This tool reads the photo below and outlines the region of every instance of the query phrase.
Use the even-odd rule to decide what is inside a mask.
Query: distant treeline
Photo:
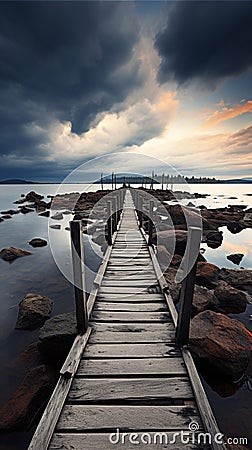
[[[167,185],[189,183],[204,183],[202,184],[211,183],[222,183],[222,180],[218,180],[214,178],[205,177],[201,177],[197,178],[193,176],[191,177],[186,177],[179,175],[176,176],[172,175],[161,175],[153,174],[153,177],[147,176],[137,176],[133,175],[133,176],[129,175],[121,176],[114,174],[112,181],[112,176],[105,176],[95,182],[97,184],[102,182],[105,184],[110,184],[113,182],[120,184],[140,184],[144,185],[153,184],[160,184]]]

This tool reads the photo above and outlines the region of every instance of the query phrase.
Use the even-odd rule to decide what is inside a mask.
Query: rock
[[[4,432],[23,429],[30,424],[31,420],[41,407],[51,392],[52,386],[50,379],[45,366],[41,365],[28,372],[18,389],[14,393],[10,399],[3,406],[0,411],[0,431]]]
[[[26,198],[25,196],[26,201],[35,203],[43,199],[45,197],[42,195],[38,194],[34,191],[30,191],[26,196]]]
[[[165,280],[166,280],[168,285],[168,289],[171,295],[174,302],[175,303],[177,303],[179,300],[180,296],[181,284],[176,282],[175,280],[177,272],[177,269],[170,266],[164,274]]]
[[[6,261],[12,261],[19,257],[22,257],[27,255],[31,255],[32,253],[28,251],[24,250],[14,247],[8,247],[10,248],[5,248],[1,250],[0,255],[1,258]]]
[[[210,289],[216,286],[216,283],[218,279],[220,273],[220,269],[215,265],[207,262],[198,262],[197,266],[196,279],[196,283],[202,286],[204,286]]]
[[[60,224],[57,224],[53,225],[48,226],[53,229],[60,230],[61,229],[61,225]]]
[[[1,214],[10,215],[14,215],[19,213],[21,211],[19,210],[13,210],[12,209],[5,211],[1,211]]]
[[[74,313],[68,313],[56,316],[46,322],[44,326],[40,329],[39,336],[39,344],[38,344],[40,351],[48,357],[57,358],[65,358],[67,355],[76,336],[77,331],[76,328],[76,319]]]
[[[241,232],[243,230],[243,226],[240,223],[236,222],[229,222],[227,225],[227,229],[233,234],[235,234]]]
[[[50,219],[58,220],[62,220],[63,218],[63,214],[61,212],[59,213],[60,212],[56,213],[50,217],[52,218]]]
[[[1,216],[0,219],[0,223],[4,221],[4,220]]]
[[[103,245],[105,241],[105,236],[103,232],[96,231],[92,236],[92,241],[96,243],[98,245]]]
[[[158,245],[157,248],[157,254],[156,254],[158,261],[162,268],[163,267],[168,267],[171,261],[171,254],[169,253],[164,245]]]
[[[34,247],[43,247],[47,245],[47,241],[41,238],[33,238],[30,242],[29,240],[29,245],[33,246]]]
[[[2,219],[11,219],[12,217],[12,215],[8,214],[4,215],[3,214]]]
[[[46,211],[41,213],[40,213],[37,215],[44,217],[49,217],[50,215],[50,211]]]
[[[26,206],[22,206],[20,209],[20,211],[22,214],[26,214],[32,212],[34,212],[34,209]]]
[[[190,202],[185,206],[190,207],[196,207],[195,204],[194,204],[191,202]]]
[[[238,253],[236,254],[232,254],[227,256],[227,259],[234,263],[234,264],[239,265],[244,256],[244,254]]]
[[[219,312],[238,314],[243,312],[246,310],[247,302],[247,297],[245,293],[231,286],[224,281],[219,281],[214,291],[217,301],[216,306],[216,310]]]
[[[28,293],[24,297],[19,304],[19,312],[18,317],[15,328],[18,329],[34,329],[40,327],[49,317],[51,313],[53,305],[53,302],[50,298],[36,294]]]
[[[225,281],[232,286],[243,291],[248,291],[249,294],[252,294],[252,270],[242,269],[232,269],[222,268],[220,272],[220,279],[224,280]]]
[[[171,261],[171,266],[178,267],[179,267],[179,264],[180,266],[182,260],[182,256],[175,254],[174,255]]]
[[[222,231],[205,231],[205,238],[207,245],[211,248],[215,249],[219,247],[222,243],[223,239],[223,235]]]
[[[215,304],[216,300],[213,291],[209,290],[208,289],[201,286],[195,285],[194,292],[192,308],[193,315],[199,314],[200,313],[206,310],[215,310]]]
[[[211,371],[223,375],[226,379],[236,380],[240,378],[245,372],[249,362],[252,343],[252,335],[243,324],[222,314],[207,310],[194,317],[191,322],[190,339],[190,349],[194,357],[198,360]]]
[[[187,243],[187,232],[183,230],[165,230],[167,231],[163,231],[157,232],[157,245],[164,245],[169,252],[169,242],[175,238],[176,239],[175,246],[175,253],[181,256],[183,256]]]

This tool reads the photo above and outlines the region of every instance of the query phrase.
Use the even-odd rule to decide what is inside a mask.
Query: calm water
[[[0,259],[0,272],[1,276],[0,291],[0,355],[1,359],[0,374],[1,385],[0,396],[0,407],[5,403],[19,384],[24,375],[16,361],[19,356],[29,345],[37,340],[38,331],[14,331],[18,310],[18,303],[28,291],[48,296],[54,300],[54,308],[52,315],[72,311],[74,302],[72,286],[63,276],[54,261],[49,245],[42,248],[31,248],[27,242],[36,236],[48,240],[48,220],[34,212],[25,215],[21,214],[15,215],[11,219],[0,223],[0,249],[10,246],[15,246],[31,251],[32,255],[17,259],[11,264]],[[228,436],[243,436],[252,438],[251,392],[249,382],[244,383],[240,386],[218,386],[218,383],[211,387],[204,382],[215,413],[221,427]],[[204,245],[206,251],[204,255],[208,261],[223,267],[238,267],[226,259],[227,255],[234,252],[245,253],[240,266],[252,269],[252,229],[247,229],[238,234],[232,234],[224,227],[224,240],[222,245],[218,250],[213,250]],[[204,205],[215,208],[225,206],[229,204],[242,204],[252,207],[252,197],[245,195],[252,193],[252,185],[190,185],[190,190],[194,192],[212,194],[205,199],[191,200],[195,205]],[[18,205],[13,205],[13,201],[19,199],[21,194],[25,194],[32,190],[44,195],[54,195],[57,189],[57,185],[1,185],[0,190],[0,211],[11,208],[16,209]],[[71,265],[70,257],[69,232],[64,229],[72,216],[66,216],[60,230],[50,230],[50,238],[57,242],[57,253],[67,267]],[[0,438],[0,450],[21,450],[27,448],[33,428],[23,433],[15,433]],[[94,253],[85,235],[85,256],[87,263],[94,274],[99,265],[101,254],[98,247]],[[78,192],[95,190],[99,189],[99,185],[88,186],[76,185],[66,185],[61,188],[61,192]],[[252,306],[248,306],[247,311],[236,318],[243,321],[252,331],[250,316],[252,312]],[[185,190],[185,185],[176,185],[174,189]],[[186,205],[188,200],[180,202]],[[228,197],[238,197],[232,200]]]

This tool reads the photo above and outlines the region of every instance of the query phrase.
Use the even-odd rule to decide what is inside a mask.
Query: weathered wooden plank
[[[160,294],[150,294],[146,293],[142,294],[133,293],[125,294],[127,293],[122,294],[118,293],[117,294],[109,293],[103,293],[98,295],[98,301],[115,302],[131,302],[135,303],[146,302],[144,303],[153,302],[163,302],[164,300],[163,296]]]
[[[133,343],[119,344],[105,344],[101,343],[97,344],[91,344],[89,342],[81,359],[96,358],[144,358],[165,357],[169,358],[174,357],[181,357],[181,352],[177,345],[173,343],[152,343],[137,344]]]
[[[142,343],[163,342],[167,343],[170,342],[174,342],[175,338],[175,331],[155,331],[157,330],[149,331],[136,332],[118,331],[119,332],[111,331],[101,331],[94,330],[90,338],[89,342],[92,343],[125,343],[129,342],[134,343]]]
[[[130,303],[122,302],[101,302],[97,300],[94,306],[93,311],[109,311],[132,312],[166,312],[167,310],[167,306],[165,303],[157,302],[138,303],[128,302]]]
[[[138,332],[138,333],[155,331],[160,333],[165,332],[174,331],[174,327],[173,323],[161,323],[155,324],[157,323],[140,324],[136,322],[128,323],[118,323],[114,324],[110,323],[104,323],[92,322],[92,331],[99,331],[104,332],[109,331],[117,333],[122,331],[130,333],[131,332]]]
[[[150,408],[147,406],[137,407],[139,406],[92,406],[66,405],[61,415],[57,425],[56,431],[81,431],[85,430],[86,432],[95,430],[114,431],[118,428],[121,430],[163,430],[188,430],[188,425],[192,422],[196,421],[200,424],[202,424],[195,408],[184,406],[153,406]]]
[[[104,286],[102,285],[99,290],[99,295],[100,295],[104,293],[108,293],[115,294],[119,293],[124,294],[133,294],[143,292],[148,293],[147,287],[143,286],[138,288],[137,287],[133,287],[127,286],[126,287],[122,286],[117,286],[113,288],[113,286]]]
[[[193,393],[189,381],[187,377],[157,378],[107,378],[103,379],[99,378],[94,379],[86,378],[75,378],[73,382],[67,398],[66,403],[76,404],[91,403],[99,404],[113,401],[113,404],[120,403],[132,403],[141,402],[146,405],[149,400],[153,402],[162,400],[168,402],[169,399],[193,399]]]
[[[80,349],[84,350],[91,332],[91,328],[88,328],[86,332],[83,336],[77,336],[70,351],[67,359],[62,368],[63,375],[61,375],[47,405],[29,446],[28,450],[46,450],[48,446],[66,398],[72,383],[73,377],[77,369],[80,360],[75,358],[80,354]],[[72,364],[69,363],[72,358]]]
[[[113,434],[109,433],[59,433],[55,433],[50,444],[49,450],[84,450],[113,450],[116,448],[120,449],[135,450],[136,448],[140,450],[146,450],[148,447],[152,449],[159,450],[210,450],[209,446],[204,444],[202,437],[194,441],[197,443],[184,443],[181,438],[182,434],[178,433],[160,431],[150,432],[146,435],[136,430],[136,434],[127,433],[122,434],[119,429],[118,434],[115,429]],[[192,441],[192,436],[190,440]]]
[[[118,287],[125,286],[123,287],[132,286],[141,287],[148,286],[152,285],[154,280],[143,279],[135,280],[124,279],[120,278],[116,280],[112,278],[110,279],[104,279],[102,283],[102,286],[113,286]]]
[[[160,321],[167,322],[171,322],[171,318],[170,313],[166,312],[162,313],[158,312],[121,312],[117,312],[93,311],[90,320],[92,326],[92,321],[99,322],[141,322],[139,323],[148,322],[154,322],[159,323]]]
[[[186,375],[186,369],[182,357],[174,358],[164,358],[160,358],[130,359],[123,359],[123,364],[121,359],[87,359],[81,360],[76,376],[121,376],[132,375],[136,376],[157,375]]]

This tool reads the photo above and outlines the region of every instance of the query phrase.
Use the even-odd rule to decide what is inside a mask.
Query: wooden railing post
[[[115,196],[113,196],[112,201],[112,229],[113,233],[115,232],[116,228],[116,200]]]
[[[142,228],[143,220],[143,215],[142,211],[143,201],[141,194],[139,192],[138,203],[138,208],[139,214],[138,216],[139,220],[139,224],[140,228]]]
[[[153,237],[153,215],[154,201],[152,200],[150,200],[149,207],[149,212],[148,229],[148,234],[149,236],[148,241],[148,245],[150,246],[152,245]]]
[[[107,203],[107,217],[108,215],[107,224],[107,231],[108,241],[108,245],[112,245],[113,226],[112,217],[112,207],[110,199]]]
[[[195,227],[190,227],[188,231],[188,235],[187,246],[185,256],[185,261],[184,270],[187,274],[182,283],[180,297],[180,305],[179,309],[177,326],[176,331],[176,341],[178,345],[182,346],[188,344],[189,339],[190,325],[192,305],[193,299],[197,265],[197,257],[199,253],[202,232],[201,228]],[[192,258],[196,260],[190,270],[190,262]]]
[[[73,272],[74,285],[75,297],[76,315],[77,327],[79,333],[85,333],[88,327],[88,317],[86,297],[85,287],[84,260],[84,255],[83,238],[81,226],[81,221],[77,221],[73,220],[75,221],[70,221],[71,243],[72,256]]]

